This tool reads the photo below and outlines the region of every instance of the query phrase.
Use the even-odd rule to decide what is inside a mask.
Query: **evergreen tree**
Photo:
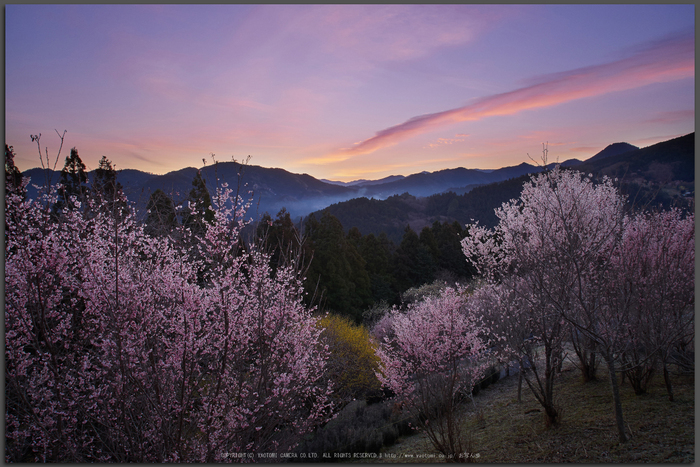
[[[398,292],[393,285],[391,263],[392,258],[391,253],[392,244],[383,231],[378,238],[371,234],[362,237],[361,243],[358,250],[366,263],[365,269],[369,275],[373,301],[376,303],[383,301],[391,304],[398,303]]]
[[[417,233],[407,226],[401,243],[396,252],[394,259],[394,276],[396,286],[401,293],[410,288],[433,282],[435,271],[435,267],[430,250],[425,244],[421,242]]]
[[[440,254],[438,244],[434,234],[434,232],[431,228],[426,226],[422,230],[419,237],[420,242],[429,252],[432,258],[432,261],[436,266],[439,261]]]
[[[150,197],[147,206],[147,217],[145,223],[145,229],[148,234],[152,236],[160,236],[167,235],[172,232],[173,228],[177,226],[177,221],[175,208],[172,199],[159,188]]]
[[[117,173],[109,160],[103,155],[96,170],[95,170],[90,193],[97,208],[109,213],[118,218],[124,216],[127,203],[121,184],[117,180]]]
[[[11,208],[26,199],[26,189],[22,184],[22,175],[18,168],[14,165],[14,159],[15,155],[13,147],[6,144],[5,147],[5,226],[4,230],[5,250],[7,256],[8,238],[8,234],[10,225],[16,225],[24,214],[17,209]]]
[[[259,246],[271,255],[271,265],[274,271],[279,267],[287,264],[290,259],[298,257],[297,253],[302,245],[303,240],[299,231],[294,224],[289,213],[284,207],[278,213],[276,219],[273,220],[269,213],[265,213],[258,224],[256,231],[256,240]]]
[[[358,323],[361,322],[362,313],[372,302],[370,283],[369,277],[365,268],[365,261],[354,246],[345,236],[341,222],[328,212],[324,211],[319,221],[313,214],[307,220],[305,227],[305,232],[308,237],[307,248],[312,251],[313,257],[307,275],[305,287],[312,295],[314,291],[322,295],[321,305],[340,314],[350,317]]]
[[[359,251],[362,241],[362,235],[360,231],[357,227],[352,227],[348,232],[347,238],[350,243]]]
[[[438,253],[437,258],[437,267],[438,271],[447,271],[457,279],[468,279],[477,273],[475,270],[460,253],[462,252],[461,240],[467,234],[456,221],[451,224],[446,222],[441,224],[436,220],[431,229],[437,244]]]
[[[202,176],[201,171],[198,170],[193,180],[188,199],[191,209],[186,211],[183,221],[184,226],[190,229],[194,235],[201,237],[206,231],[208,226],[214,222],[214,212],[212,209],[212,204],[211,197],[206,186],[206,182]]]
[[[21,188],[22,175],[18,168],[15,166],[14,161],[15,155],[13,147],[6,144],[5,147],[5,196],[7,196],[10,192],[15,191]]]
[[[73,211],[76,207],[74,203],[70,198],[74,196],[82,205],[84,210],[85,206],[86,196],[88,192],[86,167],[80,157],[75,147],[71,149],[70,155],[66,157],[64,166],[61,172],[60,181],[60,185],[57,192],[58,196],[57,202],[53,205],[53,212],[57,217],[65,207]]]

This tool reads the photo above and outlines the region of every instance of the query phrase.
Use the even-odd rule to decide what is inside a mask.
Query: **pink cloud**
[[[439,138],[435,141],[430,143],[429,142],[427,147],[433,148],[436,147],[441,147],[447,145],[451,145],[455,143],[464,142],[467,135],[463,134],[459,134],[452,138]]]
[[[662,112],[655,117],[644,121],[644,123],[672,123],[694,119],[695,115],[694,108],[689,110],[685,110]]]
[[[436,128],[460,122],[478,120],[491,116],[511,115],[526,110],[548,107],[583,98],[597,96],[612,92],[636,88],[653,83],[666,82],[694,76],[694,34],[684,34],[657,41],[635,51],[628,56],[611,62],[544,76],[528,86],[507,92],[482,98],[468,105],[446,111],[414,117],[403,123],[377,132],[375,136],[365,140],[351,148],[342,150],[327,159],[344,160],[356,155],[367,154]]]
[[[660,142],[666,141],[684,136],[688,133],[680,133],[678,134],[674,134],[658,135],[653,137],[643,138],[635,140],[630,143],[640,147],[645,147],[650,146],[656,144]]]

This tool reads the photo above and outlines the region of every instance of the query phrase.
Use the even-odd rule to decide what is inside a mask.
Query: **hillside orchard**
[[[643,393],[639,374],[659,363],[666,368],[674,354],[685,360],[694,345],[688,333],[694,322],[694,214],[676,211],[624,213],[624,200],[607,177],[597,183],[580,173],[557,168],[532,178],[523,188],[520,198],[505,204],[496,212],[501,222],[492,230],[474,225],[463,242],[465,254],[479,269],[491,287],[505,289],[500,296],[511,302],[490,318],[507,342],[500,350],[508,358],[513,357],[532,366],[524,373],[533,375],[537,385],[529,383],[545,411],[548,423],[556,423],[558,415],[553,404],[553,379],[561,361],[563,339],[570,334],[572,342],[586,342],[578,354],[585,379],[595,375],[595,368],[590,368],[589,353],[598,354],[606,362],[614,404],[613,408],[620,442],[627,441],[616,373],[621,369]],[[543,372],[539,367],[531,345],[525,345],[523,330],[530,332],[530,340],[542,353]],[[670,380],[667,385],[672,399]]]
[[[408,231],[393,262],[384,238],[362,237],[357,230],[346,236],[331,215],[311,220],[308,243],[283,213],[274,221],[268,216],[255,241],[242,241],[248,204],[224,184],[210,198],[194,195],[187,206],[173,206],[162,192],[153,198],[146,221],[139,221],[116,182],[109,160],[101,161],[101,183],[86,188],[77,151],[67,159],[61,184],[46,189],[37,199],[26,199],[27,182],[13,165],[13,149],[6,146],[5,237],[5,303],[6,461],[15,462],[225,462],[242,460],[249,454],[292,451],[356,398],[391,397],[393,406],[411,415],[437,451],[454,460],[468,460],[475,447],[457,415],[459,405],[470,401],[495,364],[517,368],[542,408],[547,426],[561,423],[554,393],[567,346],[574,346],[584,381],[594,381],[599,360],[605,361],[614,402],[610,410],[621,444],[629,439],[619,394],[620,374],[642,395],[655,371],[661,370],[671,402],[674,396],[670,368],[694,372],[694,214],[678,210],[629,210],[612,181],[557,168],[532,177],[519,196],[495,211],[499,222],[492,230],[473,223],[465,229],[438,223],[419,235]],[[436,278],[430,257],[447,264],[461,239],[463,270],[474,276],[467,285],[434,285],[406,292],[404,302],[377,304],[371,297],[396,297],[395,284],[416,288],[423,277]],[[365,309],[366,328],[355,308],[342,317],[316,309],[306,274],[318,285],[333,264],[337,290],[324,292],[328,302],[347,301]],[[207,192],[202,177],[193,184],[193,194]],[[382,251],[369,266],[361,252]],[[332,256],[332,244],[342,249],[342,258]],[[393,283],[391,266],[403,268]],[[351,282],[342,278],[347,271],[357,276]],[[415,273],[424,258],[427,271]]]

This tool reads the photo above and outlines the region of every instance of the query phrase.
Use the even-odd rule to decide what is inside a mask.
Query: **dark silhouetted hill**
[[[231,162],[221,162],[200,168],[211,195],[215,194],[217,186],[226,183],[246,200],[252,197],[253,201],[249,216],[256,219],[266,212],[274,216],[284,207],[295,219],[330,206],[345,228],[356,226],[364,233],[377,232],[383,229],[403,229],[409,222],[414,230],[438,220],[465,223],[474,218],[488,225],[495,221],[492,210],[503,202],[519,195],[517,189],[529,174],[540,172],[542,168],[528,163],[492,170],[458,168],[419,173],[407,176],[392,176],[373,181],[359,180],[348,183],[321,181],[307,174],[295,174],[279,168],[268,168]],[[584,162],[574,159],[563,162],[562,166],[590,173],[618,178],[626,193],[636,197],[641,193],[645,199],[667,203],[685,193],[694,193],[694,133],[641,149],[626,143],[612,144]],[[186,200],[198,169],[189,167],[162,175],[157,175],[130,169],[119,170],[117,177],[130,201],[142,212],[152,193],[159,189],[171,196],[176,205]],[[46,185],[47,179],[56,184],[61,177],[58,172],[38,168],[28,170],[22,174],[32,178],[32,184]],[[28,195],[35,198],[37,190],[30,186]],[[358,214],[341,213],[347,207]]]
[[[631,151],[638,150],[639,148],[635,146],[625,142],[617,142],[619,143],[614,143],[608,146],[601,151],[585,161],[586,162],[597,161],[608,157],[615,156]]]

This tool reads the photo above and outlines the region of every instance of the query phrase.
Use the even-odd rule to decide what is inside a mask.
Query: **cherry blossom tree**
[[[643,393],[658,364],[661,364],[669,398],[673,402],[673,392],[668,367],[675,355],[681,355],[691,349],[694,338],[694,214],[685,216],[678,209],[653,213],[643,212],[626,219],[621,247],[613,254],[613,264],[607,282],[608,288],[617,299],[611,303],[628,309],[627,347],[621,352],[622,368],[630,368],[624,373],[637,394]]]
[[[378,376],[380,382],[406,401],[407,406],[421,421],[421,425],[436,449],[452,460],[470,460],[466,457],[459,458],[459,454],[469,452],[470,448],[464,429],[459,423],[456,415],[457,405],[464,397],[471,395],[472,389],[486,367],[482,359],[486,347],[482,328],[475,315],[471,313],[463,290],[446,288],[439,297],[427,297],[422,301],[409,305],[406,311],[392,310],[392,331],[388,334],[377,353],[384,365]]]
[[[237,247],[246,207],[223,186],[216,199],[216,221],[198,242],[173,241],[192,234],[184,228],[174,236],[150,237],[120,200],[104,199],[83,218],[79,210],[64,210],[59,222],[51,222],[49,207],[56,199],[23,201],[19,195],[9,194],[6,198],[6,219],[10,219],[6,247],[5,343],[7,394],[6,423],[6,461],[217,462],[239,459],[228,454],[266,452],[290,449],[303,435],[330,416],[330,384],[323,376],[328,351],[319,341],[318,321],[303,304],[302,278],[293,262],[271,274],[268,255],[260,251],[242,251]],[[23,216],[7,216],[20,211]]]
[[[25,200],[17,193],[8,193],[6,197],[5,304],[6,455],[8,460],[39,460],[55,461],[79,456],[77,444],[85,441],[86,433],[80,410],[81,390],[91,385],[92,374],[88,372],[79,377],[79,368],[84,364],[83,347],[77,338],[77,304],[64,301],[79,286],[75,280],[78,267],[73,255],[80,246],[62,239],[79,240],[78,233],[83,220],[73,213],[66,213],[69,222],[61,224],[52,223],[49,206],[55,202],[56,196],[45,195],[43,200]]]
[[[524,380],[543,409],[547,426],[558,423],[559,413],[556,404],[554,390],[555,376],[561,365],[563,358],[563,342],[566,335],[567,324],[551,306],[529,286],[528,281],[516,276],[508,276],[498,283],[486,283],[477,288],[471,299],[489,334],[489,338],[495,344],[494,349],[502,364],[507,365],[513,361],[517,362],[520,371],[519,396],[520,401],[520,384]]]
[[[627,441],[623,419],[616,373],[615,358],[623,340],[626,317],[623,309],[606,305],[600,293],[611,264],[612,252],[618,247],[622,232],[624,198],[618,193],[610,179],[604,178],[595,184],[590,177],[574,171],[564,170],[558,167],[532,177],[530,182],[525,183],[520,198],[503,204],[496,212],[499,223],[492,232],[478,225],[470,226],[470,236],[463,241],[464,254],[482,271],[488,280],[499,281],[508,276],[517,276],[519,280],[509,282],[522,300],[535,309],[540,320],[545,319],[553,323],[563,320],[580,333],[595,342],[596,348],[608,366],[620,442]],[[558,352],[556,343],[550,351]],[[548,326],[554,333],[557,326]]]

